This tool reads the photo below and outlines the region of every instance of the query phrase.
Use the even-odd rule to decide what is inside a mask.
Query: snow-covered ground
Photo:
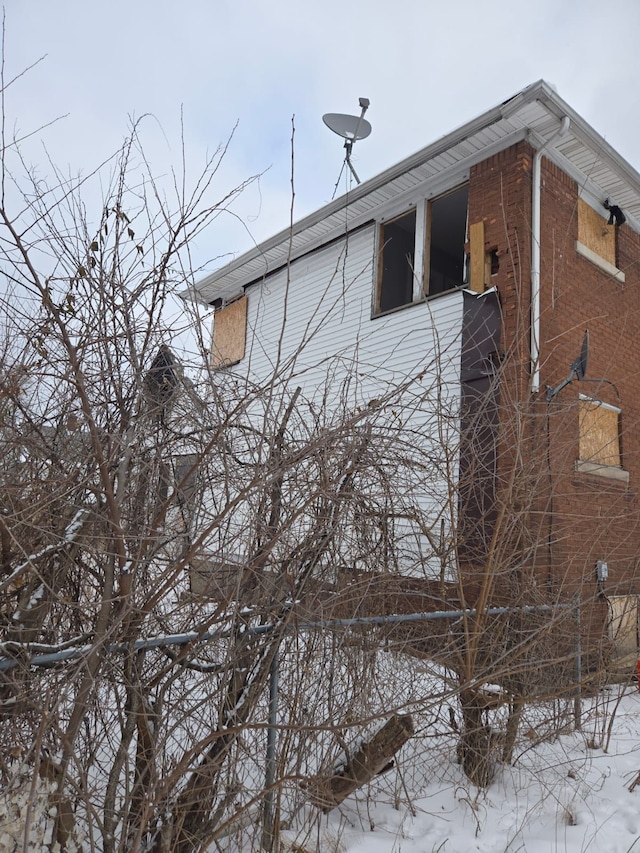
[[[584,701],[582,731],[571,730],[571,704],[566,702],[564,719],[549,726],[549,706],[529,709],[511,767],[500,765],[495,780],[486,791],[480,791],[468,782],[456,761],[455,737],[431,736],[427,728],[405,746],[399,757],[398,768],[380,779],[376,785],[360,791],[305,833],[285,832],[291,850],[338,853],[465,853],[476,850],[485,853],[548,853],[552,851],[614,853],[640,853],[640,782],[633,792],[628,790],[640,772],[640,694],[634,686],[606,688],[596,698]]]

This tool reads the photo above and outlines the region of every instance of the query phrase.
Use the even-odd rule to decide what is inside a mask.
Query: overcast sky
[[[323,112],[358,112],[358,97],[369,97],[373,134],[354,149],[354,164],[362,179],[369,178],[543,77],[636,168],[640,168],[640,0],[538,0],[529,4],[511,0],[323,0],[312,4],[301,0],[112,0],[6,0],[6,78],[45,56],[42,62],[9,89],[6,107],[9,123],[25,133],[64,114],[28,148],[29,160],[47,170],[45,150],[64,171],[86,173],[119,147],[132,118],[146,114],[142,134],[154,172],[161,176],[180,161],[180,115],[183,108],[185,144],[190,169],[195,176],[206,158],[238,125],[214,190],[221,196],[250,175],[265,173],[234,208],[239,217],[219,218],[195,249],[199,261],[240,252],[288,225],[291,119],[295,115],[295,151],[296,219],[330,201],[344,156],[341,141],[322,124]],[[220,265],[220,260],[207,262],[208,271]]]

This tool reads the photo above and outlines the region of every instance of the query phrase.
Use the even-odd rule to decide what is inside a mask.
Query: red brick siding
[[[512,585],[516,574],[524,585],[536,584],[542,592],[566,596],[581,587],[587,595],[595,591],[595,560],[606,559],[611,567],[607,592],[640,591],[636,568],[640,546],[640,366],[639,337],[635,331],[640,322],[640,237],[626,225],[618,231],[618,265],[627,275],[623,286],[576,252],[578,185],[544,157],[542,164],[541,211],[541,392],[530,395],[530,328],[531,170],[533,151],[522,142],[471,169],[468,221],[484,220],[486,248],[497,248],[501,268],[491,281],[499,290],[503,314],[504,373],[501,386],[502,431],[498,453],[499,507],[504,509],[492,561],[501,579]],[[578,395],[580,391],[621,407],[621,446],[623,466],[630,474],[629,485],[575,472],[578,450]],[[585,327],[591,338],[588,378],[602,377],[606,383],[571,383],[547,406],[544,386],[558,384],[569,373],[569,366],[579,352]]]

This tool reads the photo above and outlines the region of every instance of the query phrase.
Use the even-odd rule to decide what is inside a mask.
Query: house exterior
[[[196,299],[214,307],[212,366],[240,382],[296,384],[321,407],[375,406],[392,388],[429,384],[430,390],[406,417],[406,429],[436,436],[446,459],[428,496],[416,495],[423,512],[439,519],[449,548],[445,557],[412,532],[413,552],[403,563],[407,575],[474,587],[491,571],[490,597],[513,596],[515,587],[543,600],[607,597],[613,615],[635,639],[636,602],[640,589],[640,355],[636,328],[640,314],[640,175],[545,82],[540,81],[302,220],[199,282]],[[587,365],[578,362],[587,330],[589,340]]]

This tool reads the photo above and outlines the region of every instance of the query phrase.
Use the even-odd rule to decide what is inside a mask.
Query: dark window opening
[[[494,275],[498,274],[500,265],[497,247],[490,250],[490,275]]]
[[[427,293],[432,296],[462,286],[465,281],[465,245],[467,230],[468,187],[464,187],[432,201],[429,206],[430,241],[429,248],[429,273]]]
[[[380,249],[378,309],[381,313],[409,304],[413,301],[414,264],[415,255],[416,213],[415,209],[408,213],[383,224],[380,229]]]

